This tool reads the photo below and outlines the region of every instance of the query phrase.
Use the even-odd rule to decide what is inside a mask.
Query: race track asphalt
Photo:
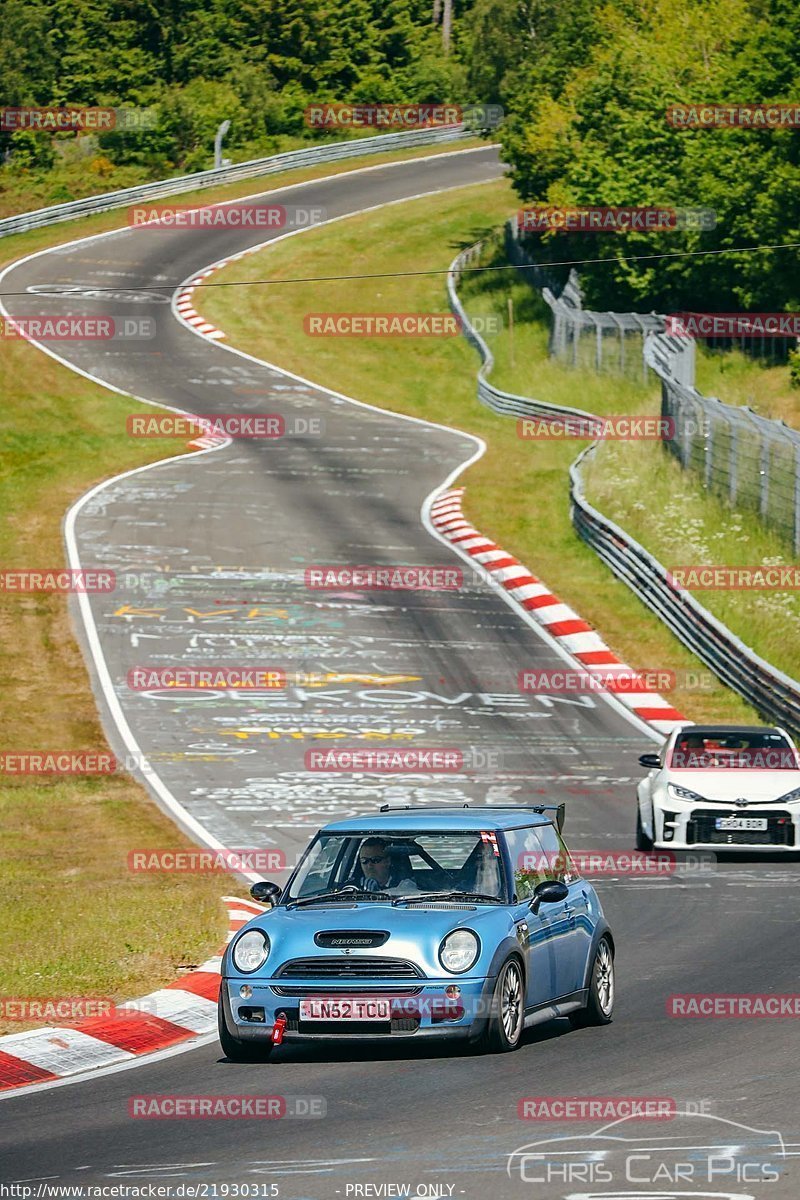
[[[306,586],[305,569],[324,564],[464,566],[424,525],[419,515],[427,497],[477,452],[469,436],[360,406],[198,337],[174,318],[168,304],[173,288],[210,263],[265,240],[264,231],[163,232],[129,229],[35,256],[6,273],[0,288],[11,316],[57,313],[152,317],[156,336],[143,342],[55,342],[49,347],[72,365],[121,390],[194,413],[281,413],[290,429],[299,417],[321,420],[325,432],[246,441],[128,475],[98,489],[75,513],[75,542],[82,564],[114,568],[122,586],[91,598],[88,621],[98,640],[89,665],[109,738],[120,756],[130,751],[118,717],[158,775],[145,779],[159,804],[173,797],[183,812],[228,846],[275,846],[291,862],[320,823],[385,803],[566,801],[568,838],[574,849],[631,849],[638,755],[653,745],[644,729],[599,697],[560,699],[519,694],[519,668],[561,666],[559,654],[484,581],[469,573],[454,591],[320,592]],[[795,863],[730,861],[657,879],[611,879],[598,885],[618,942],[618,1010],[612,1026],[578,1031],[559,1021],[533,1031],[515,1055],[478,1057],[445,1047],[282,1049],[268,1066],[229,1064],[214,1042],[128,1070],[3,1100],[0,1110],[0,1158],[3,1180],[44,1179],[55,1184],[161,1182],[276,1185],[281,1198],[389,1195],[365,1187],[389,1183],[459,1197],[706,1195],[794,1197],[800,1189],[791,1158],[772,1154],[781,1177],[766,1181],[747,1130],[779,1131],[787,1145],[800,1141],[795,1056],[798,1025],[790,1020],[675,1020],[666,1015],[671,993],[790,993],[797,989],[798,868]],[[685,1111],[713,1114],[617,1129],[630,1143],[604,1143],[584,1173],[556,1161],[507,1171],[508,1155],[527,1143],[597,1129],[596,1123],[545,1125],[517,1119],[521,1097],[574,1096],[672,1096]],[[502,171],[495,148],[486,148],[335,176],[281,193],[281,204],[323,208],[330,218],[432,191],[492,180]],[[127,1115],[131,1095],[265,1093],[322,1098],[326,1116],[275,1121],[140,1121]],[[335,777],[306,769],[309,748],[336,745],[437,745],[462,750],[467,769],[446,778]],[[222,664],[283,668],[290,686],[259,697],[216,692],[201,696],[132,691],[125,680],[131,667]],[[352,682],[324,681],[334,674],[376,678]]]

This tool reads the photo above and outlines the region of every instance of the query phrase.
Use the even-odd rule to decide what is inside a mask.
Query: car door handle
[[[569,906],[565,905],[564,912],[569,920],[570,924],[575,924],[575,909]]]

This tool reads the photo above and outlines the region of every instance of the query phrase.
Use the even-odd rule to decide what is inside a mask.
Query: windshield
[[[684,769],[731,768],[735,769],[788,770],[798,770],[797,755],[785,737],[776,732],[764,731],[745,732],[741,731],[688,730],[677,738],[670,762],[672,768]]]
[[[291,884],[287,899],[298,900],[337,892],[344,888],[355,889],[360,899],[368,900],[374,892],[375,898],[420,895],[458,891],[481,894],[491,898],[503,898],[504,892],[500,850],[494,833],[431,832],[374,835],[365,832],[360,834],[320,834],[310,847]]]

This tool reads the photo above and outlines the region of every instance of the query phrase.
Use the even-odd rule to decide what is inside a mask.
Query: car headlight
[[[258,969],[267,960],[270,950],[270,942],[266,935],[259,930],[254,929],[246,932],[236,941],[232,951],[232,960],[237,969],[242,972],[250,973]]]
[[[786,803],[800,801],[800,786],[779,797],[774,803]]]
[[[673,798],[686,801],[699,802],[708,803],[707,799],[699,794],[689,789],[678,786],[674,784],[668,784],[668,794]]]
[[[480,947],[478,938],[472,931],[465,929],[458,929],[446,936],[439,947],[439,960],[441,964],[449,973],[463,973],[473,966],[478,956]]]

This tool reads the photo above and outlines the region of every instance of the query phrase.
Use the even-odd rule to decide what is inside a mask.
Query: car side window
[[[578,880],[580,876],[566,846],[557,829],[551,823],[537,827],[536,832],[541,842],[545,860],[549,873],[546,878],[560,881],[568,885]]]
[[[505,837],[510,859],[513,883],[513,891],[519,901],[524,901],[532,897],[536,886],[541,882],[554,877],[550,870],[543,847],[537,835],[538,830],[531,827],[506,831]]]

